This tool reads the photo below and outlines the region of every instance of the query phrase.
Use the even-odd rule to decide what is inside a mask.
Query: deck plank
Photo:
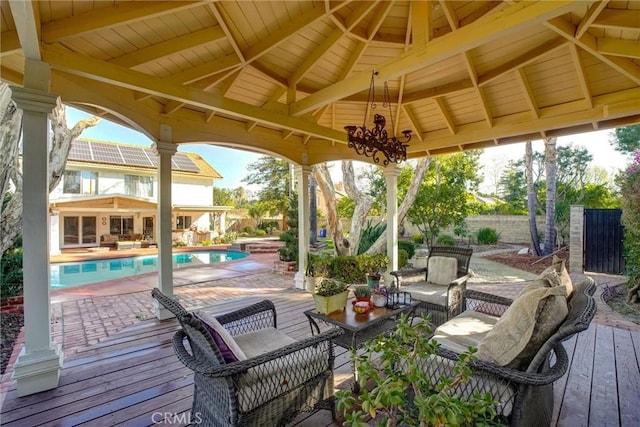
[[[619,399],[620,422],[620,426],[625,427],[637,426],[640,419],[640,373],[638,370],[638,360],[636,350],[631,335],[628,331],[621,329],[614,329],[613,332],[615,345],[617,374]]]
[[[616,361],[614,349],[613,330],[602,325],[596,325],[596,337],[594,358],[593,365],[593,382],[591,392],[591,404],[589,412],[589,426],[619,426],[619,418],[616,411],[612,411],[608,408],[616,407],[618,403],[618,396],[616,372]]]
[[[554,402],[551,425],[553,426],[557,425],[559,416],[561,410],[562,404],[566,390],[567,382],[569,373],[569,369],[559,380],[558,380],[553,384]],[[569,367],[571,366],[576,345],[577,337],[574,335],[563,343],[567,353],[569,362]]]

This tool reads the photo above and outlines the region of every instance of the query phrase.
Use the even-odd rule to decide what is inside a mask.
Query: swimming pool
[[[68,263],[50,264],[51,277],[51,289],[58,289],[72,287],[104,281],[122,278],[157,271],[157,255],[112,259],[108,259]],[[173,265],[174,269],[187,266],[218,263],[236,260],[246,257],[247,253],[231,251],[193,251],[173,254]]]

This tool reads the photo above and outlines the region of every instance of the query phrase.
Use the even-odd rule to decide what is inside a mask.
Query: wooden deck
[[[32,426],[43,425],[72,426],[76,425],[103,426],[123,425],[130,426],[145,426],[157,424],[167,414],[185,414],[190,409],[193,377],[174,355],[170,340],[178,326],[175,320],[160,321],[148,320],[135,325],[80,351],[64,362],[59,388],[23,398],[17,397],[14,385],[10,386],[2,406],[1,421],[3,426]],[[555,384],[555,426],[635,426],[640,418],[640,333],[593,324],[591,328],[565,343],[572,362],[568,374]],[[310,295],[295,292],[280,293],[272,299],[277,307],[279,327],[296,339],[310,335],[308,324],[302,312],[314,306]],[[351,377],[348,353],[337,347],[336,370],[336,385],[348,386]],[[329,411],[319,411],[312,414],[302,414],[293,425],[300,427],[333,425]],[[216,312],[228,311],[258,300],[258,298],[243,298],[216,303]],[[186,425],[188,420],[177,415],[171,425]]]

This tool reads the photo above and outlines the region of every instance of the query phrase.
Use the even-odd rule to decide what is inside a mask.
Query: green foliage
[[[367,285],[362,285],[358,286],[355,286],[353,289],[354,295],[357,297],[363,298],[370,297],[372,293],[371,288]]]
[[[20,236],[10,248],[6,250],[0,259],[0,298],[2,302],[11,297],[18,296],[23,294],[23,267],[22,263],[23,257],[22,240]]]
[[[637,285],[640,281],[640,149],[635,151],[635,155],[625,170],[617,178],[617,182],[623,195],[622,208],[622,221],[624,225],[624,240],[625,272],[630,278],[630,285]]]
[[[364,254],[386,230],[386,223],[382,222],[373,225],[372,221],[369,219],[362,229],[358,250],[357,254]]]
[[[338,410],[345,415],[344,426],[359,427],[368,427],[367,417],[374,418],[379,426],[450,426],[501,425],[496,418],[495,402],[489,393],[483,394],[476,392],[471,397],[460,397],[453,393],[455,385],[467,383],[471,375],[470,362],[475,360],[475,349],[469,348],[455,364],[452,377],[442,377],[433,382],[423,368],[424,364],[438,354],[438,343],[428,338],[433,334],[427,318],[413,326],[406,315],[402,316],[394,333],[381,335],[365,343],[361,352],[351,351],[351,357],[358,373],[359,383],[364,391],[358,395],[349,389],[336,392]],[[370,381],[376,385],[369,391],[365,386]]]
[[[412,258],[414,256],[416,247],[415,243],[413,241],[403,240],[399,240],[398,243],[398,248],[406,251],[408,255],[408,258]]]
[[[406,266],[410,257],[405,249],[400,249],[399,247],[398,252],[398,268],[400,269]]]
[[[206,239],[199,242],[204,246],[210,246],[213,242],[211,240],[207,239]]]
[[[357,255],[356,259],[357,259],[360,269],[361,269],[371,276],[379,276],[380,272],[385,270],[389,262],[388,258],[385,254],[379,253],[374,254],[365,254]]]
[[[289,193],[290,183],[289,164],[286,160],[278,159],[268,156],[263,156],[246,166],[249,173],[242,181],[252,185],[256,185],[260,187],[257,193],[257,198],[261,205],[260,209],[265,212],[280,213],[284,216],[289,205]]]
[[[471,193],[476,191],[481,179],[477,172],[480,168],[479,163],[480,152],[473,150],[463,153],[433,157],[418,191],[414,205],[408,210],[408,217],[419,229],[425,235],[427,244],[431,247],[436,237],[442,229],[459,224],[475,209],[475,202]],[[402,175],[402,171],[398,180],[400,186]]]
[[[256,232],[255,231],[254,227],[250,226],[246,226],[243,228],[243,232],[248,233],[246,234],[252,235]]]
[[[221,243],[230,244],[234,243],[238,238],[238,233],[236,232],[227,232],[222,236],[220,237],[221,241]]]
[[[482,228],[477,231],[476,235],[477,243],[487,245],[493,245],[497,243],[499,239],[499,233],[495,229],[486,227],[487,228]]]
[[[316,287],[315,292],[316,295],[323,296],[327,297],[339,294],[346,291],[349,288],[346,284],[338,280],[326,278],[322,280],[320,284]]]
[[[339,218],[349,218],[353,217],[355,210],[355,202],[350,198],[345,196],[337,200],[336,202]]]
[[[278,229],[279,227],[278,221],[274,220],[269,220],[271,221],[262,221],[262,222],[258,224],[258,229],[263,230],[268,234],[271,234],[273,231]]]
[[[267,232],[263,229],[257,229],[255,233],[256,237],[262,237],[266,236]]]
[[[616,150],[624,154],[632,154],[636,150],[640,149],[640,125],[633,125],[615,129],[615,133],[611,135],[612,139],[611,142]]]
[[[213,204],[217,206],[235,206],[235,203],[232,190],[224,188],[220,188],[214,187],[213,190]]]
[[[424,235],[422,234],[415,234],[411,236],[412,240],[416,245],[423,244],[424,242]]]
[[[322,253],[320,254],[316,254],[308,253],[308,258],[306,275],[313,277],[328,277],[333,257],[327,254]]]
[[[436,242],[438,245],[451,246],[455,246],[456,244],[455,239],[450,235],[446,234],[442,234],[437,237]]]
[[[527,214],[527,189],[524,164],[523,160],[518,161],[509,161],[502,174],[499,183],[500,195],[505,204],[504,206],[499,206],[500,211],[495,213],[505,214],[520,215]]]
[[[279,257],[280,261],[298,261],[298,205],[297,196],[294,192],[290,200],[287,220],[288,230],[280,235],[280,240],[285,241],[285,247],[279,249]]]
[[[187,243],[182,240],[178,239],[174,240],[173,239],[172,246],[175,247],[183,247],[187,246]]]
[[[337,256],[333,258],[329,271],[329,276],[345,283],[366,283],[366,271],[361,266],[357,256],[349,255],[347,256]]]

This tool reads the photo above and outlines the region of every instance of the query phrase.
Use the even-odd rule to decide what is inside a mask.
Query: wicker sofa
[[[242,309],[216,317],[216,321],[232,336],[236,343],[246,354],[246,358],[231,362],[227,360],[230,343],[220,343],[220,337],[203,321],[204,313],[200,312],[189,313],[174,299],[165,295],[156,288],[152,292],[153,297],[176,316],[182,327],[173,337],[173,345],[179,360],[194,372],[194,388],[192,414],[198,414],[200,426],[281,426],[293,420],[300,412],[328,408],[336,419],[333,383],[334,354],[331,340],[341,335],[344,331],[332,329],[310,338],[295,341],[278,330],[276,312],[272,302],[265,300]]]
[[[390,273],[394,278],[396,286],[400,289],[411,293],[412,299],[420,302],[416,313],[430,313],[432,323],[437,326],[463,312],[463,296],[466,289],[466,284],[469,277],[469,264],[473,252],[473,248],[445,246],[433,246],[429,253],[428,267],[398,270]],[[444,276],[444,281],[436,280],[436,276],[442,276],[438,270],[441,262],[447,263],[447,260],[451,262],[450,266],[452,270],[449,278]],[[420,281],[415,281],[416,277]]]
[[[481,359],[480,349],[477,354],[478,360],[472,363],[472,376],[469,382],[458,386],[454,391],[461,396],[469,396],[476,391],[483,393],[490,392],[497,403],[496,412],[505,424],[516,426],[549,426],[551,421],[553,412],[553,383],[564,375],[568,368],[568,356],[561,342],[586,329],[596,313],[596,303],[592,296],[596,287],[592,279],[588,278],[576,285],[570,298],[565,298],[568,313],[549,338],[535,346],[530,358],[521,362],[516,366],[512,364],[506,366]],[[437,357],[421,361],[420,365],[431,379],[432,384],[436,384],[442,375],[452,375],[454,363],[468,346],[481,348],[482,339],[497,323],[515,301],[510,299],[467,289],[465,293],[465,311],[436,329],[433,337],[440,343]]]
[[[117,248],[119,242],[133,242],[140,241],[141,243],[139,247],[148,247],[148,242],[143,241],[143,234],[133,233],[131,234],[105,234],[101,236],[100,241],[100,246],[103,247]]]

